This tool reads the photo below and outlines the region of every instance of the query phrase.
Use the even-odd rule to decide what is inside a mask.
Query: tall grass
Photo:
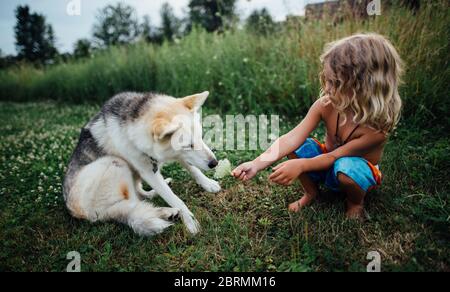
[[[376,32],[388,36],[400,52],[407,66],[402,93],[405,103],[405,116],[420,117],[421,122],[432,121],[438,118],[448,119],[449,68],[448,64],[450,31],[450,15],[447,1],[427,1],[416,14],[406,8],[394,8],[383,11],[383,15],[365,20],[346,19],[341,23],[335,24],[324,21],[292,23],[277,34],[266,37],[256,36],[241,30],[232,31],[219,35],[196,31],[175,44],[165,44],[161,47],[142,43],[127,47],[111,48],[94,56],[90,59],[52,66],[45,69],[37,69],[27,66],[0,72],[0,100],[25,101],[41,99],[51,99],[76,102],[89,101],[100,102],[121,91],[158,91],[177,96],[181,96],[208,89],[213,93],[208,105],[224,112],[247,111],[260,112],[267,111],[293,115],[303,112],[317,96],[319,91],[318,74],[320,69],[319,56],[327,42],[358,32]]]
[[[312,94],[316,94],[319,89],[319,82],[317,75],[320,69],[319,57],[322,51],[320,50],[327,42],[345,37],[356,33],[367,32],[375,32],[386,36],[394,43],[406,65],[406,70],[401,90],[401,94],[405,104],[404,115],[408,117],[414,117],[414,121],[429,124],[440,118],[448,120],[450,84],[450,73],[449,64],[450,50],[449,46],[450,34],[450,13],[448,1],[436,1],[422,1],[422,8],[416,13],[406,8],[396,7],[386,11],[380,16],[372,18],[368,21],[347,19],[337,26],[325,21],[310,22],[303,24],[299,33],[301,40],[298,51],[298,57],[304,60],[308,65],[307,72]]]

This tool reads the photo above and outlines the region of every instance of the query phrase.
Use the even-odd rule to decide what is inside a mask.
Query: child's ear
[[[182,98],[181,101],[185,107],[191,111],[197,111],[202,107],[209,95],[209,91],[205,91],[205,92],[198,94],[193,95]]]

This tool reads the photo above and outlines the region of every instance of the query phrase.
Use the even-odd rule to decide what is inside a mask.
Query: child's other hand
[[[255,177],[258,172],[258,170],[254,162],[252,161],[239,165],[236,169],[232,171],[233,176],[237,179],[241,180],[242,181],[246,181],[250,180],[254,177]]]
[[[280,164],[273,169],[274,171],[269,177],[270,180],[275,183],[286,186],[292,185],[295,181],[302,173],[302,166],[303,160],[299,159],[293,159],[295,160],[290,160]]]

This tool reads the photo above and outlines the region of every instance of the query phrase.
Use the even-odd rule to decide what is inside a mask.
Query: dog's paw
[[[149,200],[153,199],[158,196],[158,192],[157,194],[155,190],[147,191],[146,192],[143,188],[142,183],[139,183],[137,186],[137,190],[139,195],[140,195],[145,199],[149,199]],[[172,178],[169,178],[165,179],[165,182],[169,185],[173,182]]]
[[[185,225],[189,232],[193,235],[195,235],[200,232],[200,225],[199,223],[191,213],[182,213],[182,219]]]
[[[210,179],[208,179],[208,180],[202,183],[201,185],[204,190],[211,193],[217,193],[221,191],[221,187],[219,183],[217,181]]]
[[[180,219],[180,210],[175,208],[160,208],[160,218],[170,221],[176,221]]]

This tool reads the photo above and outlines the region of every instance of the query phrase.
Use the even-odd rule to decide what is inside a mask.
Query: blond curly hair
[[[352,121],[359,125],[365,125],[380,131],[388,133],[394,130],[400,118],[402,103],[398,90],[403,70],[403,63],[396,49],[385,37],[377,34],[359,34],[328,44],[321,58],[323,69],[320,75],[321,85],[321,97],[326,104],[331,104],[344,117],[349,110],[354,114]]]

